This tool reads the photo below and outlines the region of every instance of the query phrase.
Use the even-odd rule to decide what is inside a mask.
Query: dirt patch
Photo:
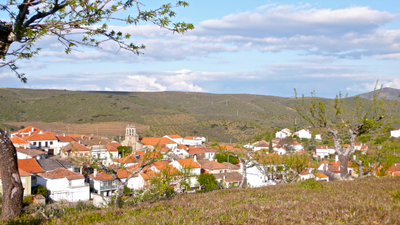
[[[97,123],[75,124],[71,124],[59,122],[46,123],[37,121],[39,122],[3,122],[3,124],[19,127],[24,126],[24,127],[33,126],[46,131],[51,131],[57,134],[82,134],[89,135],[94,134],[92,135],[107,136],[114,136],[125,135],[125,130],[128,122],[105,122]],[[138,123],[130,122],[136,126],[137,132],[141,132],[145,130],[149,129],[149,126],[140,124]]]

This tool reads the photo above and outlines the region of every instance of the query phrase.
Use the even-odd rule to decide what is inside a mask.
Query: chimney
[[[194,159],[195,162],[197,162],[197,155],[195,154],[193,159]]]
[[[31,131],[34,132],[34,128],[32,126]]]
[[[65,133],[63,133],[64,138],[65,137]]]
[[[336,153],[335,158],[335,162],[336,164],[339,160],[339,157]]]
[[[97,169],[94,169],[94,177],[98,176],[97,175]]]
[[[82,174],[82,169],[83,169],[81,165],[80,170],[80,174]]]

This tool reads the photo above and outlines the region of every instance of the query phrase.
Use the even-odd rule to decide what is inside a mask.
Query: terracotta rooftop
[[[164,137],[158,138],[149,137],[145,137],[140,141],[145,145],[150,145],[155,146],[157,145],[162,147],[163,146],[167,144],[177,144],[177,143],[169,139]]]
[[[234,170],[239,170],[240,168],[240,166],[235,165],[231,163],[225,162],[221,163],[229,168],[227,169]]]
[[[27,126],[29,127],[26,127],[22,129],[15,132],[16,133],[26,133],[33,132],[37,132],[41,131],[41,130],[37,128],[32,126]]]
[[[39,150],[27,148],[26,149],[24,148],[16,148],[17,152],[18,152],[28,155],[32,157],[37,157],[35,156],[46,154],[46,152]]]
[[[189,152],[187,153],[192,154],[205,154],[207,152],[218,152],[218,150],[211,147],[189,147]]]
[[[56,136],[59,142],[73,142],[74,140],[72,137],[68,136]]]
[[[89,177],[90,178],[94,180],[112,180],[114,179],[112,175],[104,172],[97,172],[96,176],[94,176],[94,173],[90,174]],[[118,169],[117,174],[118,178],[127,178],[131,173],[132,172],[128,172],[130,171],[134,171],[131,169],[126,168],[129,170],[129,171],[126,170],[124,169]],[[138,176],[137,174],[134,176]]]
[[[24,140],[31,141],[35,141],[52,140],[58,140],[54,135],[50,134],[38,133],[39,134],[35,134],[28,137]]]
[[[42,174],[38,175],[45,178],[53,179],[66,178],[69,180],[80,179],[84,179],[84,176],[81,174],[73,172],[64,168],[58,168],[56,169]]]
[[[176,161],[182,166],[187,168],[191,167],[189,168],[200,168],[200,166],[196,161],[195,163],[194,159],[177,159]]]
[[[242,175],[240,173],[236,172],[233,172],[229,173],[225,173],[213,174],[216,179],[223,179],[225,176],[225,182],[241,182],[242,180]]]
[[[74,141],[70,143],[62,148],[62,151],[89,151],[91,150],[87,147],[77,142]]]
[[[30,143],[26,141],[21,138],[20,138],[16,136],[15,137],[11,137],[10,140],[11,140],[13,144],[28,144]]]
[[[202,164],[202,168],[208,170],[225,170],[229,169],[228,167],[222,164],[217,162],[218,161],[211,161],[207,163],[203,165]]]
[[[315,176],[319,178],[328,178],[328,176],[322,173],[314,173]]]
[[[106,145],[107,151],[118,151],[117,147],[118,148],[120,145],[121,147],[121,144],[117,142],[112,142]]]
[[[18,167],[30,173],[43,173],[44,171],[40,166],[36,160],[32,158],[28,159],[18,159]]]

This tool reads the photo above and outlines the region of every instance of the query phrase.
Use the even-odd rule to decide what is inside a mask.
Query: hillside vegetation
[[[167,200],[152,202],[146,202],[133,207],[127,206],[121,209],[67,209],[56,218],[46,221],[42,221],[29,217],[24,217],[20,222],[51,224],[78,224],[82,225],[91,224],[400,224],[400,179],[396,177],[372,178],[373,177],[354,181],[338,181],[326,183],[319,183],[311,180],[301,183],[285,184],[252,189],[229,189],[200,194],[185,194],[177,195]]]
[[[142,93],[136,92],[97,92],[50,90],[10,89],[1,88],[0,93],[0,123],[17,126],[22,125],[28,125],[33,122],[57,123],[64,123],[58,131],[67,132],[68,124],[102,124],[106,122],[129,122],[134,123],[141,127],[141,136],[161,136],[166,134],[195,135],[200,135],[226,142],[246,141],[257,135],[267,132],[272,132],[278,128],[293,127],[296,119],[298,126],[307,126],[300,118],[293,107],[293,99],[271,96],[240,94],[217,94],[201,93],[167,92]],[[118,135],[117,129],[110,127],[110,131],[102,129],[102,135]],[[93,129],[84,130],[78,128],[73,132],[94,133]],[[352,98],[348,98],[347,107],[351,107]],[[123,126],[120,130],[119,135],[123,135],[124,131]],[[323,101],[331,102],[330,98]],[[18,124],[14,122],[24,122]]]

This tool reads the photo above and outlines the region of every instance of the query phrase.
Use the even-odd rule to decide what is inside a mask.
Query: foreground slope
[[[61,217],[48,222],[51,224],[164,224],[400,224],[400,178],[387,177],[385,178],[370,178],[354,181],[340,181],[324,183],[322,188],[309,188],[299,187],[299,183],[286,185],[281,185],[250,189],[231,189],[201,194],[178,195],[169,200],[160,201],[153,203],[143,203],[133,208],[97,210],[78,212],[74,211],[66,213]],[[398,197],[393,197],[396,192]]]

